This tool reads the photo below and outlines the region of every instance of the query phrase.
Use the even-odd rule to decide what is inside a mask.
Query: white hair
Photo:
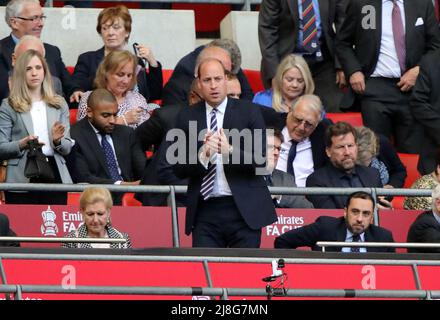
[[[16,54],[19,48],[23,45],[27,43],[34,43],[40,45],[42,49],[42,55],[45,56],[45,50],[44,45],[40,38],[37,37],[32,35],[26,35],[22,37],[21,37],[14,49],[14,54]]]
[[[18,17],[21,13],[23,10],[23,6],[27,3],[35,3],[39,5],[40,5],[40,1],[38,0],[10,0],[5,9],[5,20],[9,27],[11,27],[10,20],[11,18]]]

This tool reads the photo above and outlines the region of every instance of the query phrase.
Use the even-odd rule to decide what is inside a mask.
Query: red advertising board
[[[20,236],[29,236],[62,237],[67,233],[75,229],[83,220],[76,206],[18,205],[1,205],[0,211],[8,215],[13,229]],[[113,224],[118,230],[129,233],[134,248],[165,247],[172,247],[171,209],[166,207],[114,207],[111,214]],[[304,209],[277,209],[278,221],[262,229],[262,248],[273,248],[274,239],[286,231],[312,223],[321,215],[325,215],[337,217],[343,214],[342,210]],[[388,210],[380,213],[380,224],[393,232],[394,238],[397,242],[405,242],[408,228],[420,211]],[[178,213],[180,240],[181,247],[191,247],[191,237],[184,234],[185,208],[179,208]],[[27,247],[48,246],[56,247],[60,244],[29,244],[22,244]]]

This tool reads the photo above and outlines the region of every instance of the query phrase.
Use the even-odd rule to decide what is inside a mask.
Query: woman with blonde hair
[[[122,233],[112,226],[111,221],[111,209],[113,205],[112,196],[108,189],[99,187],[91,187],[85,189],[80,196],[80,212],[83,218],[83,223],[79,225],[78,229],[66,235],[67,238],[98,238],[121,239],[126,239],[126,243],[66,243],[62,244],[62,247],[69,248],[105,248],[122,249],[131,248],[131,244],[130,239],[127,233]]]
[[[254,97],[253,102],[264,106],[273,108],[276,112],[289,112],[293,104],[297,98],[305,94],[313,94],[315,89],[314,81],[307,63],[301,55],[290,54],[283,59],[278,66],[276,73],[272,81],[272,89],[259,92]]]
[[[121,51],[113,51],[108,54],[101,63],[98,68],[94,82],[95,89],[103,88],[109,90],[116,97],[118,104],[118,110],[116,124],[127,125],[135,128],[140,124],[148,119],[153,110],[159,107],[157,104],[148,104],[144,97],[137,92],[133,91],[136,81],[135,74],[137,59],[133,54],[125,50]],[[92,91],[87,91],[81,98],[78,109],[77,120],[84,118],[87,113],[87,101]]]
[[[70,137],[69,110],[65,101],[62,97],[55,94],[53,90],[51,76],[46,61],[40,53],[34,50],[28,50],[17,59],[12,75],[10,95],[8,99],[4,99],[0,108],[0,160],[7,160],[7,169],[6,182],[27,183],[42,183],[46,182],[57,183],[72,183],[71,179],[64,157],[69,154],[75,142]],[[31,142],[35,142],[41,146],[54,175],[54,179],[50,181],[39,178],[27,178],[24,173],[28,150]],[[50,204],[65,204],[67,200],[67,194],[63,192],[36,192],[6,191],[6,203]]]

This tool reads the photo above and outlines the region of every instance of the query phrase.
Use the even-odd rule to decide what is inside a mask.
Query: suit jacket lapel
[[[90,148],[109,177],[111,176],[107,166],[106,160],[105,160],[101,145],[100,144],[97,136],[94,130],[86,118],[85,117],[83,124],[83,130],[82,131],[86,140],[90,147]]]
[[[124,152],[131,152],[121,147],[127,145],[128,141],[124,141],[118,133],[118,129],[116,127],[114,131],[111,135],[113,142],[113,147],[114,145],[116,159],[118,163],[121,170],[121,176],[122,176],[124,180],[129,180],[132,178],[131,177],[124,174],[129,172],[129,170],[125,170],[126,168],[126,162],[127,156],[124,155]]]
[[[347,228],[344,219],[341,219],[341,223],[339,225],[337,230],[336,241],[343,242],[345,242],[347,233]]]
[[[30,112],[25,112],[23,113],[19,113],[20,117],[21,117],[25,127],[28,135],[33,135],[34,133],[34,131],[32,119]]]
[[[409,44],[411,43],[414,38],[415,25],[417,17],[417,12],[418,12],[414,6],[418,4],[418,2],[414,2],[410,1],[404,1],[405,21],[405,45],[407,54],[406,55],[406,65],[408,65],[409,48],[410,48]]]
[[[298,24],[299,19],[298,4],[298,0],[286,0],[288,4],[292,17],[293,23],[298,26],[297,28],[297,32],[299,32],[299,22]]]
[[[236,106],[234,103],[234,99],[232,99],[228,98],[227,107],[226,105],[225,113],[223,121],[223,128],[226,129],[231,129],[232,127],[232,116],[233,110]]]
[[[319,5],[320,17],[321,22],[321,26],[323,30],[324,35],[325,34],[328,32],[327,27],[328,26],[329,10],[330,1],[329,0],[325,0],[325,1],[320,0],[318,1]]]

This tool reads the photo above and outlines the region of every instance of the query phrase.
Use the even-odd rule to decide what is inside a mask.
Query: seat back
[[[400,159],[406,168],[407,172],[407,176],[404,184],[404,188],[410,188],[414,181],[421,176],[419,172],[418,171],[417,166],[419,159],[419,155],[417,154],[397,153]]]
[[[262,81],[261,78],[260,71],[255,70],[243,69],[243,71],[254,93],[264,90],[264,86]]]
[[[363,126],[363,122],[362,117],[360,112],[349,112],[345,113],[326,113],[326,118],[330,119],[335,123],[341,121],[349,123],[353,126],[357,127],[358,126]]]
[[[69,109],[70,117],[70,123],[72,126],[75,122],[76,124],[77,119],[77,115],[78,109]]]
[[[142,206],[142,203],[135,199],[134,196],[136,194],[132,193],[125,193],[122,198],[122,205],[125,206]]]

